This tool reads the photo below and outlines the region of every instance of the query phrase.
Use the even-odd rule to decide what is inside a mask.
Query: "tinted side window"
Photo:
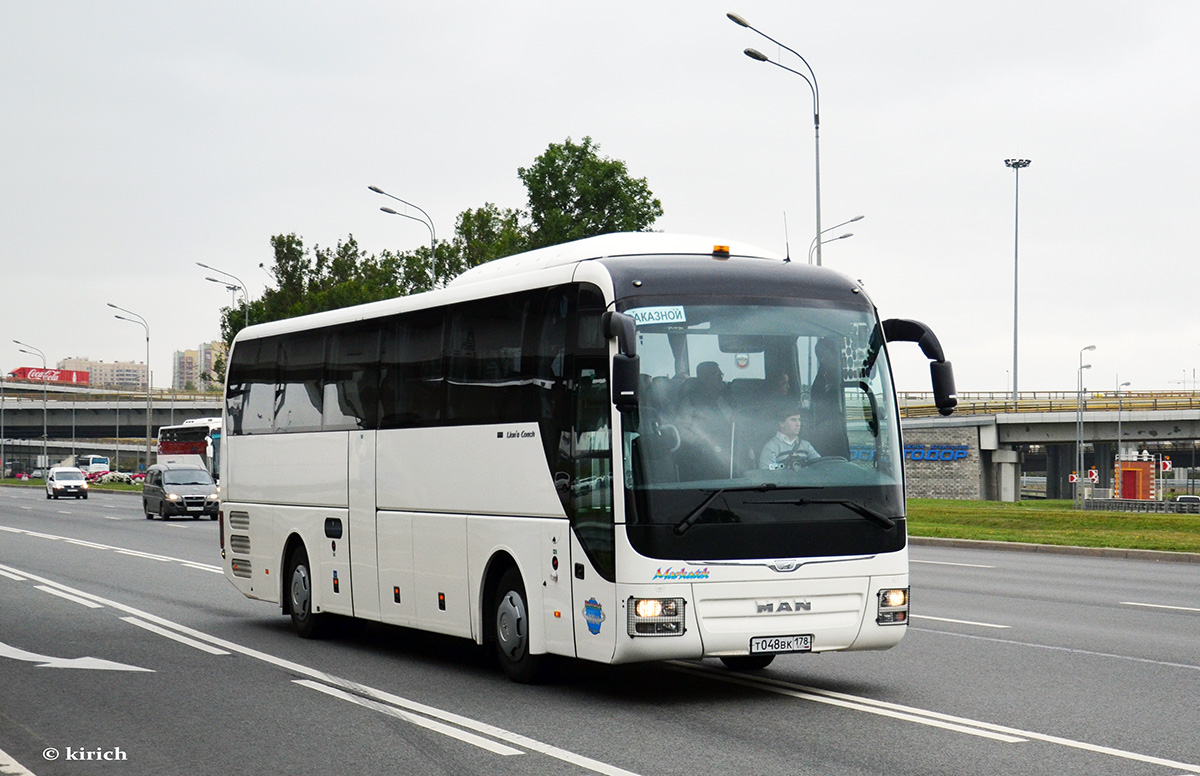
[[[254,339],[238,342],[235,346],[230,360],[226,407],[230,420],[230,433],[234,435],[262,433],[271,433],[274,421],[275,375],[276,369],[276,342],[271,339]]]
[[[324,430],[367,429],[375,428],[378,407],[379,367],[378,363],[380,322],[372,321],[361,325],[339,328],[331,334],[325,375],[323,424]]]
[[[533,360],[525,358],[524,341],[526,326],[535,294],[526,292],[464,303],[453,308],[448,322],[447,343],[447,421],[467,423],[500,423],[535,419],[532,374]]]
[[[379,428],[389,428],[437,425],[442,419],[444,382],[443,371],[443,313],[438,310],[424,310],[397,316],[387,321],[382,331],[380,349]]]
[[[323,376],[325,356],[325,338],[323,332],[317,331],[292,335],[282,338],[279,343],[277,356],[278,360],[274,431],[279,432],[321,431],[323,396]]]

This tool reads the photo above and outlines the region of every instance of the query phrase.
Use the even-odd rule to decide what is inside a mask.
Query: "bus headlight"
[[[628,599],[628,633],[630,637],[641,636],[678,636],[684,633],[684,622],[685,600],[681,598],[632,598]]]
[[[877,625],[895,625],[908,623],[909,604],[909,588],[904,588],[879,590],[878,597]]]
[[[167,499],[174,502],[179,500],[182,498],[178,494],[174,493],[169,493],[165,495]]]

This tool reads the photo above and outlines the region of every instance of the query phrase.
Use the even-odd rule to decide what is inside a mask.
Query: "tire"
[[[721,657],[720,659],[728,669],[736,671],[749,671],[760,670],[765,668],[773,662],[775,655],[771,654],[753,655]]]
[[[167,502],[165,499],[160,503],[159,512],[159,516],[165,521],[170,519],[168,512]]]
[[[46,499],[49,500],[53,497],[52,496],[50,492],[48,490],[46,494]]]
[[[143,497],[143,511],[146,519],[151,520],[153,519],[154,515],[150,510],[147,500]]]
[[[301,545],[296,547],[291,553],[284,579],[286,597],[291,618],[298,634],[303,638],[312,639],[323,638],[329,634],[330,617],[326,614],[320,614],[312,612],[312,589],[313,579],[309,562],[305,548]]]
[[[529,654],[529,611],[521,575],[515,567],[503,573],[493,599],[493,633],[497,657],[504,672],[512,681],[525,684],[539,682],[546,676],[547,656]]]

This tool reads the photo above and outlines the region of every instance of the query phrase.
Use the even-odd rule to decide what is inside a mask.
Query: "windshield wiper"
[[[895,520],[861,503],[849,499],[821,498],[809,499],[802,498],[798,499],[784,499],[748,502],[758,504],[790,504],[798,506],[805,506],[811,504],[831,504],[843,506],[885,529],[890,529],[896,526]]]
[[[726,492],[736,492],[753,491],[764,492],[778,487],[775,483],[765,482],[759,485],[751,486],[720,488],[714,489],[703,499],[699,505],[695,508],[674,527],[674,534],[683,535],[691,526],[695,524],[715,499]],[[782,504],[791,502],[778,502]]]

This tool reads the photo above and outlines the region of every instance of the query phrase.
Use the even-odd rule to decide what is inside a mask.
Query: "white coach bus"
[[[474,268],[437,291],[246,328],[236,336],[229,363],[224,414],[221,545],[225,575],[243,594],[279,604],[303,636],[320,635],[333,615],[361,618],[493,643],[504,671],[518,682],[535,680],[551,654],[612,663],[717,656],[733,669],[762,668],[780,653],[887,648],[901,641],[908,622],[908,563],[900,429],[885,343],[898,340],[918,341],[929,360],[939,408],[948,415],[955,403],[952,373],[932,332],[913,320],[882,321],[860,285],[833,271],[787,261],[746,245],[655,232],[601,236],[505,258]]]

